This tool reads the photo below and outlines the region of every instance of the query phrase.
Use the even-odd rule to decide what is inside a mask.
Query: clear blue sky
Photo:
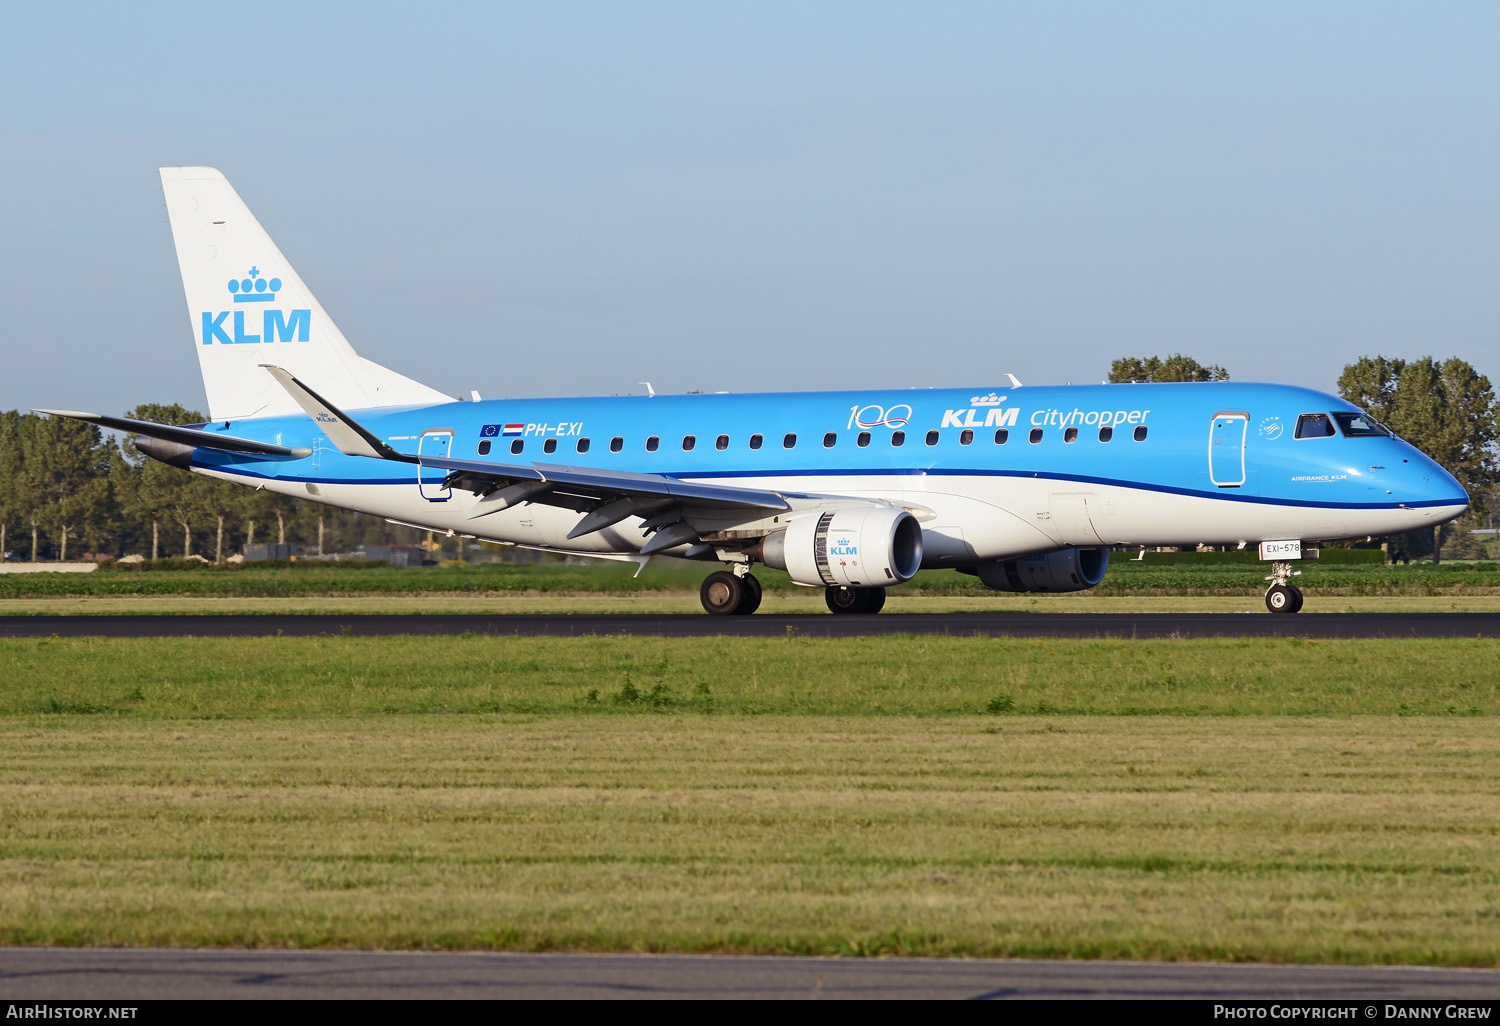
[[[1011,371],[1030,384],[1101,380],[1114,357],[1180,351],[1227,367],[1238,380],[1279,380],[1332,390],[1341,366],[1364,354],[1461,356],[1500,382],[1500,4],[1255,3],[663,3],[10,5],[0,75],[0,409],[50,405],[118,413],[140,401],[202,402],[192,337],[155,170],[161,164],[210,164],[224,171],[362,354],[454,394],[523,395],[670,391],[994,384]]]

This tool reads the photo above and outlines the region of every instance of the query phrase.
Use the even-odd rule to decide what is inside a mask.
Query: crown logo
[[[996,406],[1006,400],[1007,396],[1000,396],[992,392],[987,395],[975,396],[971,397],[970,402],[972,406]]]
[[[248,276],[242,279],[229,281],[227,287],[234,296],[234,303],[272,302],[283,285],[279,278],[264,279],[257,268],[253,266],[247,272]]]

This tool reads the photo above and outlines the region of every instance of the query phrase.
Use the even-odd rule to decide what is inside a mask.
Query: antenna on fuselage
[[[654,397],[656,394],[652,385],[649,381],[642,381],[637,382],[646,386],[648,394],[648,397]]]
[[[1012,388],[1018,388],[1023,387],[1023,383],[1012,374],[1008,372],[1006,375],[1009,380]]]

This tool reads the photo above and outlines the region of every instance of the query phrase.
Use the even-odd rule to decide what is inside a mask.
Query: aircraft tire
[[[883,589],[835,587],[825,589],[825,602],[832,613],[843,615],[848,614],[860,614],[876,612],[884,602]]]
[[[1265,600],[1268,610],[1274,614],[1288,614],[1295,613],[1300,607],[1300,603],[1296,600],[1301,597],[1297,590],[1284,585],[1278,584],[1272,586],[1266,593]]]
[[[733,573],[718,570],[707,577],[700,588],[700,599],[705,610],[712,615],[731,615],[739,613],[747,590]]]
[[[743,593],[739,607],[735,611],[736,615],[751,615],[760,607],[763,591],[760,582],[752,574],[747,574],[739,579],[742,585]]]
[[[1289,589],[1292,593],[1293,603],[1292,613],[1297,613],[1301,611],[1304,601],[1304,596],[1300,589],[1293,587]]]

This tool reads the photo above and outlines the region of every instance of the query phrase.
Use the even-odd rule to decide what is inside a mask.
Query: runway
[[[0,949],[0,989],[9,1001],[211,999],[671,999],[912,999],[1173,998],[1224,1001],[1342,1001],[1361,1006],[1380,1000],[1434,1000],[1491,1004],[1500,993],[1500,971],[1395,967],[1353,967],[954,959],[853,959],[729,956],[117,949],[32,949]]]
[[[1278,616],[1264,613],[1041,614],[1037,613],[955,613],[846,616],[809,614],[720,617],[703,614],[641,615],[473,615],[469,614],[337,615],[47,615],[0,617],[0,637],[184,637],[461,635],[526,636],[786,637],[789,633],[809,637],[847,637],[909,635],[1102,638],[1303,637],[1307,638],[1500,637],[1500,613],[1331,613]]]

